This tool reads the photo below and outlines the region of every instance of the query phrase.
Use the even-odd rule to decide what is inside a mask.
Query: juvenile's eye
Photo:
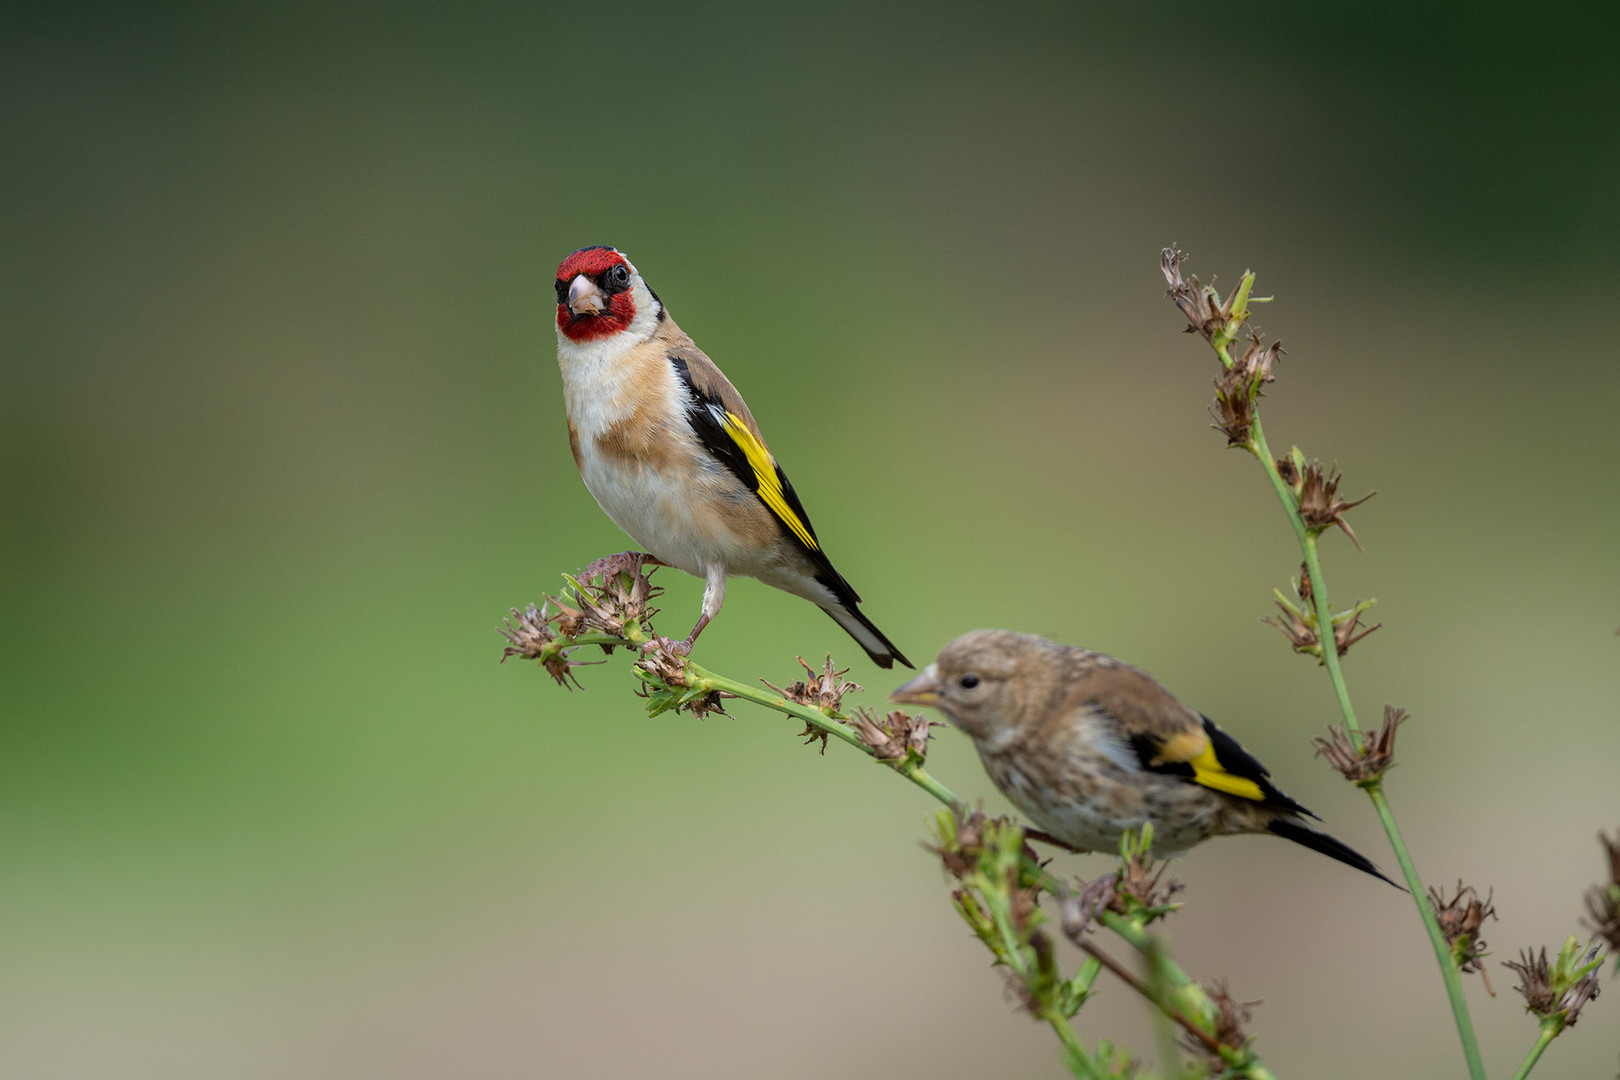
[[[971,690],[980,685],[980,677],[975,674],[968,673],[961,676],[958,681],[958,685],[965,690]]]

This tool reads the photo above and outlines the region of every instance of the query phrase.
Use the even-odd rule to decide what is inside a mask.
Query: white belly
[[[711,565],[731,566],[739,560],[725,536],[694,514],[692,506],[675,481],[649,468],[632,468],[607,460],[586,444],[582,446],[582,479],[605,513],[641,547],[665,563],[702,578]]]

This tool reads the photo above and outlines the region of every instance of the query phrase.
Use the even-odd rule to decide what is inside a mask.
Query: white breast
[[[559,357],[569,418],[578,439],[582,479],[605,513],[641,547],[668,564],[700,577],[715,565],[749,571],[758,554],[740,545],[740,539],[714,511],[713,499],[702,497],[718,489],[735,487],[734,481],[695,447],[674,455],[669,475],[650,465],[633,464],[601,453],[596,440],[618,423],[634,416],[638,408],[654,416],[683,417],[691,404],[691,394],[668,363],[648,364],[639,357],[625,356],[636,343],[622,344],[628,333],[604,341],[581,343],[560,339]],[[685,430],[668,438],[696,442]]]

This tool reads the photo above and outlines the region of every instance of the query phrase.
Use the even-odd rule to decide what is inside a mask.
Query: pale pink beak
[[[928,706],[939,706],[942,700],[941,693],[943,688],[940,681],[936,664],[930,664],[920,674],[891,693],[889,700],[895,703]]]
[[[607,308],[606,299],[597,286],[590,278],[582,274],[576,277],[570,285],[567,304],[570,312],[574,316],[599,314]]]

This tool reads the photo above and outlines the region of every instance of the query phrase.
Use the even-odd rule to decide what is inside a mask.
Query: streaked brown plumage
[[[978,630],[947,643],[933,664],[891,696],[897,702],[935,706],[973,740],[992,781],[1032,822],[1063,843],[1080,850],[1113,850],[1121,833],[1152,822],[1155,850],[1162,855],[1179,853],[1212,836],[1272,832],[1388,881],[1370,861],[1334,838],[1304,824],[1311,812],[1274,786],[1266,769],[1212,721],[1187,708],[1143,670],[1109,656],[1030,635],[998,630]]]

